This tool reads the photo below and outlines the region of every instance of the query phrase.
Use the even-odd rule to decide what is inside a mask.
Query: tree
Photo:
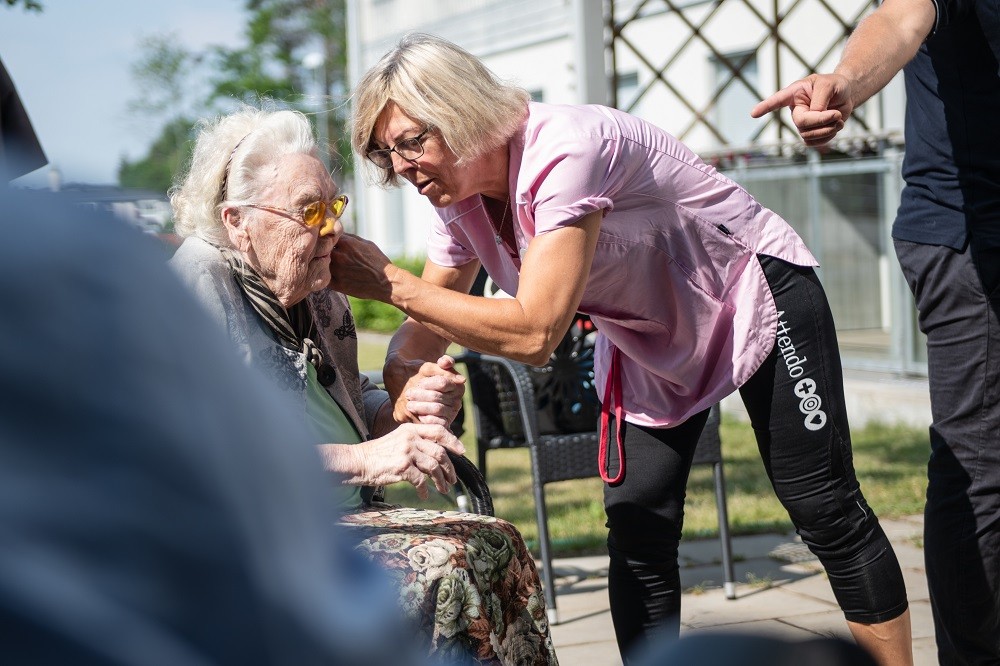
[[[180,41],[175,33],[146,36],[140,42],[142,56],[130,66],[131,74],[138,87],[138,94],[129,104],[129,111],[148,117],[161,117],[173,118],[192,107],[200,107],[203,101],[192,94],[190,82],[196,69],[202,62],[203,56],[179,46]]]
[[[136,117],[148,123],[160,123],[164,127],[145,156],[133,162],[123,158],[119,166],[118,180],[122,186],[144,188],[166,193],[174,177],[185,164],[191,153],[190,136],[194,121],[190,119],[207,111],[203,97],[192,82],[203,61],[203,56],[178,46],[180,42],[173,34],[147,36],[140,43],[143,54],[131,67],[132,77],[138,88],[138,94],[129,104],[129,111]]]
[[[120,164],[118,174],[119,184],[123,187],[147,189],[163,193],[168,191],[175,177],[187,163],[190,158],[193,148],[192,129],[195,123],[187,117],[178,117],[169,122],[163,129],[150,148],[146,156],[133,162],[123,159]]]
[[[213,46],[198,54],[176,46],[180,41],[170,34],[147,38],[142,45],[144,53],[131,72],[139,87],[139,95],[129,110],[151,122],[161,122],[165,127],[145,157],[134,162],[123,160],[118,171],[120,184],[162,190],[171,182],[167,174],[180,168],[188,154],[191,119],[224,110],[235,102],[253,103],[267,98],[323,121],[317,129],[320,137],[332,137],[331,166],[349,173],[351,164],[349,138],[346,131],[346,37],[344,0],[247,0],[246,47]],[[312,82],[303,63],[307,54],[322,53],[322,66],[315,69]],[[208,89],[200,92],[193,82],[202,73],[208,81]],[[318,89],[312,97],[306,96],[309,88]]]
[[[26,11],[36,11],[40,12],[44,9],[42,3],[38,0],[5,0],[7,5],[11,7],[15,7],[19,4],[23,5],[23,9]]]
[[[325,122],[325,126],[317,128],[321,137],[333,137],[332,166],[348,171],[350,163],[350,146],[344,127],[347,119],[344,91],[346,87],[346,12],[344,0],[247,0],[246,6],[249,16],[246,33],[248,43],[246,47],[237,49],[218,47],[214,50],[217,72],[212,99],[235,99],[250,101],[262,98],[275,99]],[[316,69],[319,89],[310,97],[305,92],[311,87],[304,66],[307,54],[321,53],[321,65]]]

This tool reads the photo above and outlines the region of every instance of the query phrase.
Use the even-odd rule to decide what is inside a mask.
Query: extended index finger
[[[804,83],[799,81],[780,90],[764,100],[755,105],[751,110],[750,115],[754,118],[758,118],[768,113],[787,107],[794,105],[796,94],[802,90]]]

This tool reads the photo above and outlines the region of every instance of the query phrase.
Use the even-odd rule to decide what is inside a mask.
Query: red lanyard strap
[[[621,438],[621,425],[623,416],[621,375],[619,352],[616,346],[612,350],[611,366],[608,373],[601,409],[599,451],[598,467],[602,480],[608,483],[617,483],[621,481],[624,475],[625,467],[625,459],[623,446]],[[610,462],[608,452],[610,402],[614,402],[616,422],[616,437],[619,465],[619,470],[615,477],[610,477],[608,470]]]

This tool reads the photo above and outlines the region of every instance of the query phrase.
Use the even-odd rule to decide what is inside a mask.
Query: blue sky
[[[140,122],[128,115],[128,103],[137,96],[129,65],[139,57],[141,39],[155,34],[172,33],[186,48],[200,48],[207,44],[241,44],[245,18],[241,0],[42,0],[44,11],[40,13],[0,5],[0,58],[10,73],[52,166],[59,167],[64,182],[115,183],[119,159],[141,157],[160,131],[159,123]],[[48,166],[19,179],[16,184],[33,188],[46,185]]]

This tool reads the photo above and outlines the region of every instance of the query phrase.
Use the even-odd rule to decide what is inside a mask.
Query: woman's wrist
[[[365,471],[366,467],[363,444],[352,445],[342,444],[322,444],[317,446],[324,470],[342,476],[346,485],[364,485]]]
[[[386,276],[389,290],[386,301],[406,313],[406,287],[409,282],[418,278],[404,269],[390,263],[387,268]]]

